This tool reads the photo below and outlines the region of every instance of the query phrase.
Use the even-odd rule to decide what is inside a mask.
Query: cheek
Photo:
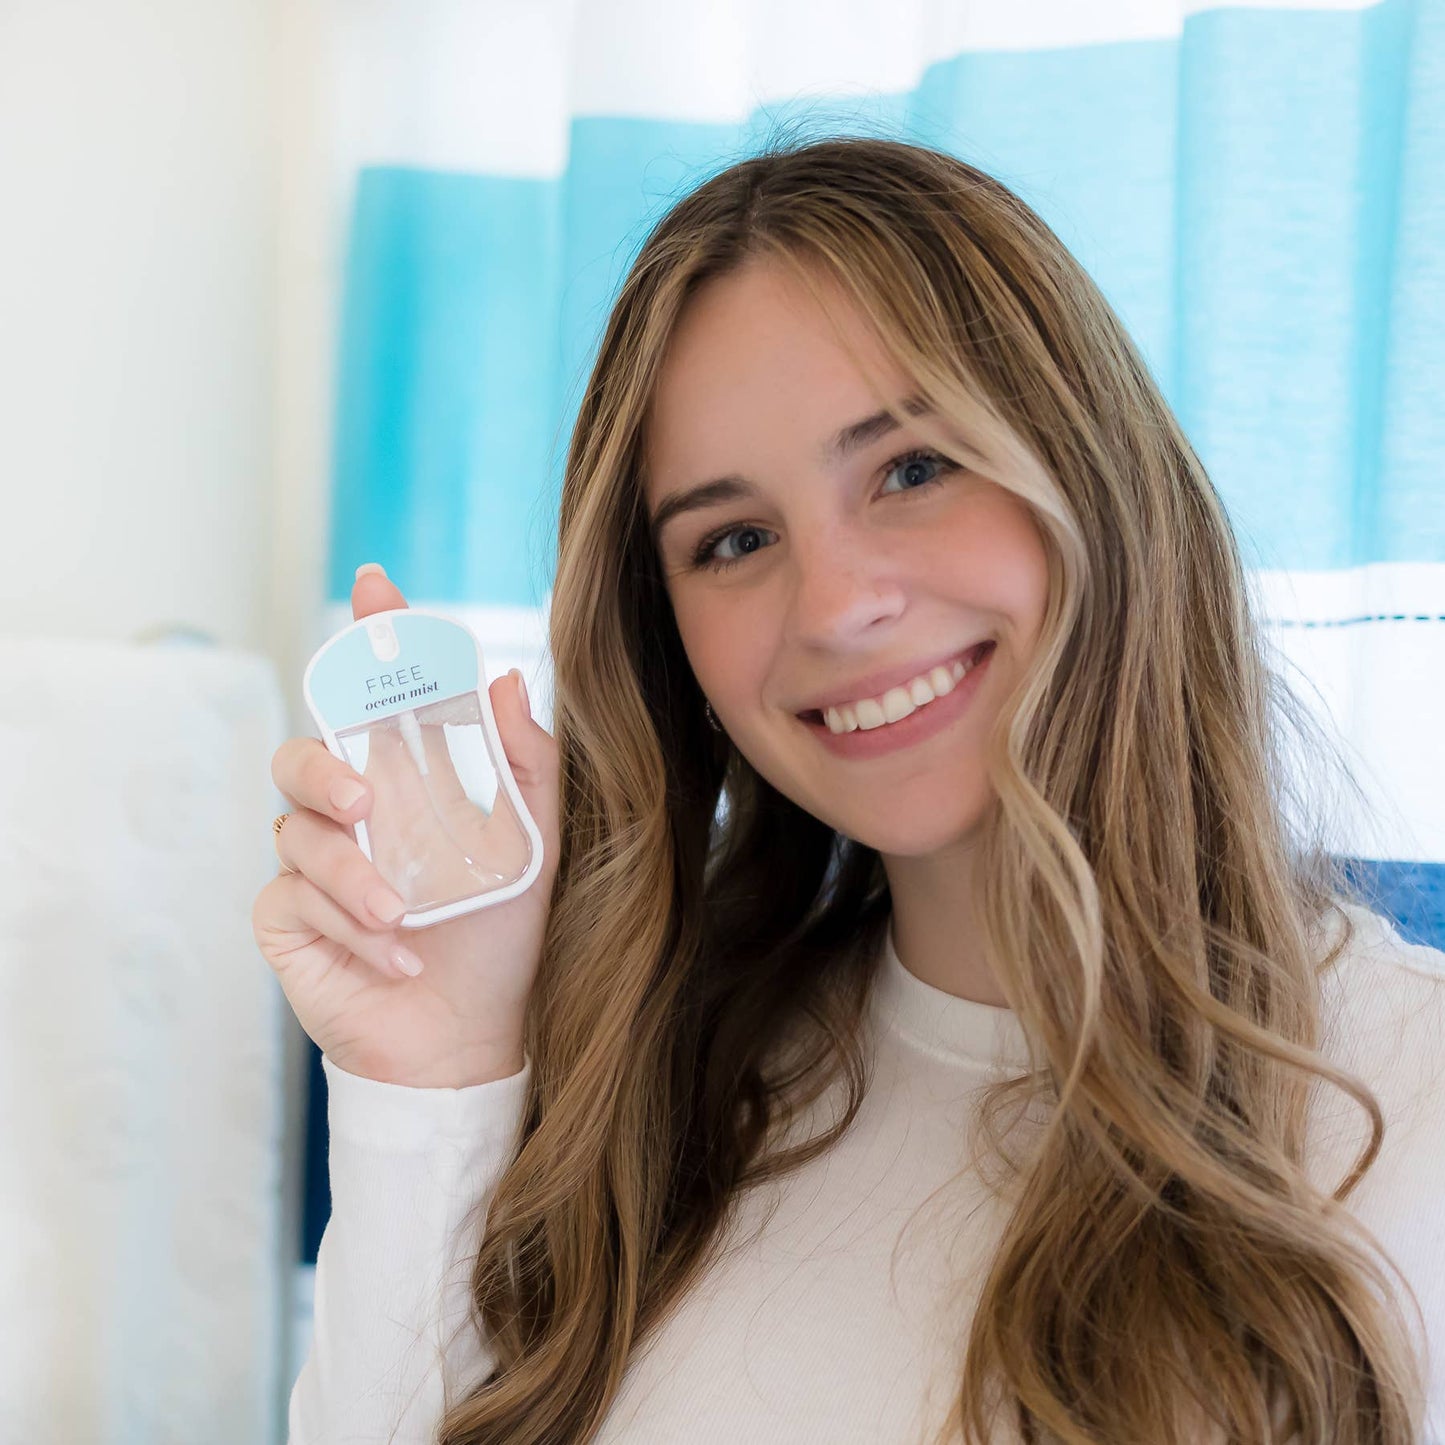
[[[965,588],[968,598],[1009,619],[1022,637],[1035,635],[1043,617],[1049,586],[1048,555],[1030,510],[1000,488],[977,506],[961,510],[926,541],[924,555],[930,559],[930,576],[951,575],[957,587]]]
[[[1041,631],[1051,588],[1049,552],[1032,516],[1023,510],[1014,528],[1010,555],[1013,561],[1012,580],[1012,603],[1025,652],[1030,651]]]
[[[691,668],[705,694],[716,701],[747,694],[766,671],[766,653],[760,629],[739,621],[737,607],[720,597],[707,602],[682,599],[674,603],[674,617]]]

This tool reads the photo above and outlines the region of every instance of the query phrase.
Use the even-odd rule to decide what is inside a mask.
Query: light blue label
[[[479,677],[477,642],[471,631],[459,621],[402,608],[359,619],[319,648],[308,667],[305,681],[311,707],[334,733],[477,689]],[[395,657],[378,659],[369,627],[380,619],[389,620],[399,646]]]

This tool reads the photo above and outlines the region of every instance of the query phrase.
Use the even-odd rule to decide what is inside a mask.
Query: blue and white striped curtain
[[[1129,328],[1223,496],[1239,536],[1281,669],[1339,738],[1369,794],[1372,816],[1346,819],[1340,852],[1367,865],[1407,935],[1445,944],[1445,0],[1234,0],[505,0],[359,0],[341,13],[335,108],[349,204],[337,350],[329,621],[343,623],[355,566],[380,559],[413,601],[451,608],[476,626],[493,675],[521,664],[544,722],[551,706],[543,644],[562,464],[581,389],[613,294],[652,222],[685,190],[801,116],[811,132],[857,126],[939,146],[995,174],[1038,210],[1089,270]]]
[[[380,559],[412,599],[459,610],[476,625],[493,674],[522,662],[547,713],[545,632],[561,468],[582,385],[613,294],[650,225],[684,191],[799,117],[811,133],[856,126],[935,144],[993,172],[1038,210],[1089,270],[1131,331],[1226,501],[1283,669],[1328,718],[1369,790],[1374,816],[1349,820],[1341,851],[1410,871],[1402,921],[1445,945],[1439,908],[1445,835],[1445,0],[1214,5],[1197,0],[543,0],[361,0],[338,11],[333,111],[348,203],[337,349],[328,594],[342,622],[355,565]]]

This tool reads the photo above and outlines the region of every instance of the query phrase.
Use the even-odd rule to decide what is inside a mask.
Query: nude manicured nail
[[[373,572],[385,576],[387,575],[382,564],[374,562],[368,562],[358,567],[355,575],[355,579],[359,579],[362,575]]]
[[[528,717],[531,717],[529,700],[527,691],[523,677],[517,668],[510,669],[510,674],[515,676],[520,701]]]
[[[423,970],[423,963],[419,958],[408,950],[398,945],[391,952],[391,960],[401,971],[409,976],[416,976]]]
[[[333,805],[340,811],[349,810],[365,793],[365,787],[353,779],[342,779],[331,785],[330,794]]]

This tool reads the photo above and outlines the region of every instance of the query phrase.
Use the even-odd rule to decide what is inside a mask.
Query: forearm
[[[530,1078],[529,1064],[514,1075],[465,1088],[422,1089],[386,1084],[346,1074],[327,1061],[332,1211],[318,1253],[311,1348],[291,1394],[289,1445],[320,1445],[333,1440],[417,1445],[431,1438],[442,1413],[445,1387],[478,1379],[490,1368],[484,1345],[468,1323],[471,1267],[486,1202],[513,1156]]]

